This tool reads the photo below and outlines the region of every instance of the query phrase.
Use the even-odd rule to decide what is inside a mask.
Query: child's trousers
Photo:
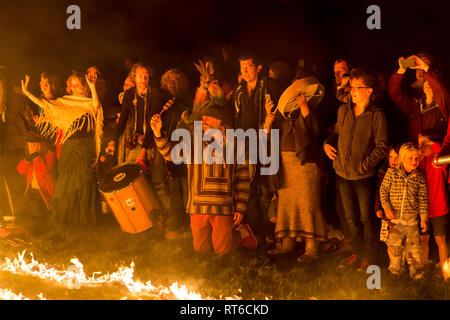
[[[414,278],[419,275],[423,274],[423,267],[421,259],[421,245],[419,233],[419,224],[407,225],[398,222],[397,224],[392,224],[389,229],[389,235],[387,240],[388,252],[390,260],[389,270],[393,273],[399,274],[404,271],[404,262],[403,258],[405,249],[406,246],[406,259],[408,263],[410,271],[410,276]]]

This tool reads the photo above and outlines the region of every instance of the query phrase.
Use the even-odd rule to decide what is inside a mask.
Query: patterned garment
[[[308,163],[301,165],[299,160],[296,156],[295,152],[282,152],[281,156],[283,177],[283,188],[278,189],[278,196],[277,221],[275,231],[276,238],[290,237],[299,239],[314,239],[322,241],[327,239],[326,224],[322,215],[321,204],[321,172],[315,163]]]
[[[387,242],[389,258],[390,258],[389,270],[393,273],[399,274],[403,272],[405,267],[404,264],[404,252],[406,248],[406,257],[410,270],[410,276],[415,277],[423,273],[422,257],[420,236],[419,235],[419,228],[417,224],[413,225],[405,225],[401,223],[390,225],[389,234]]]
[[[414,224],[420,212],[420,221],[428,221],[428,194],[426,181],[424,177],[417,169],[408,175],[407,176],[402,168],[389,168],[381,185],[380,190],[380,198],[382,206],[385,211],[390,208],[394,211],[395,216],[394,223],[397,221],[408,221],[408,224]]]
[[[249,168],[248,164],[207,164],[203,160],[201,164],[187,164],[188,172],[188,182],[189,194],[186,212],[190,214],[224,215],[229,216],[237,212],[246,214],[250,190],[250,183]],[[171,162],[171,153],[174,143],[169,140],[167,136],[162,136],[159,138],[154,137],[158,149],[164,159]],[[203,143],[202,148],[202,155],[203,153],[207,143]],[[226,150],[225,145],[222,149]]]

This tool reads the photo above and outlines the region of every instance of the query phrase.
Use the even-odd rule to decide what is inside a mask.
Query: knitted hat
[[[211,104],[204,109],[201,114],[203,116],[207,116],[220,120],[227,126],[231,128],[235,127],[234,126],[234,112],[229,107],[217,105],[215,104]]]

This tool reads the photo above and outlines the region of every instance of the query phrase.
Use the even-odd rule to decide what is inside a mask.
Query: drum
[[[138,233],[146,230],[152,227],[157,220],[157,216],[156,211],[160,210],[160,204],[148,180],[144,174],[140,166],[135,164],[122,164],[111,169],[98,183],[99,189],[112,211],[122,230],[128,233]]]

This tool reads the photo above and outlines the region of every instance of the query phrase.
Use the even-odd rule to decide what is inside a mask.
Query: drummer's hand
[[[114,155],[115,151],[115,140],[114,142],[113,140],[109,142],[105,150],[106,154],[110,155],[110,156]]]
[[[234,223],[233,226],[239,226],[237,225],[241,224],[242,220],[243,220],[244,214],[237,212],[235,212],[234,215],[233,219]]]
[[[161,118],[159,114],[155,114],[152,118],[150,124],[155,136],[155,137],[160,138],[161,136],[162,121]]]

